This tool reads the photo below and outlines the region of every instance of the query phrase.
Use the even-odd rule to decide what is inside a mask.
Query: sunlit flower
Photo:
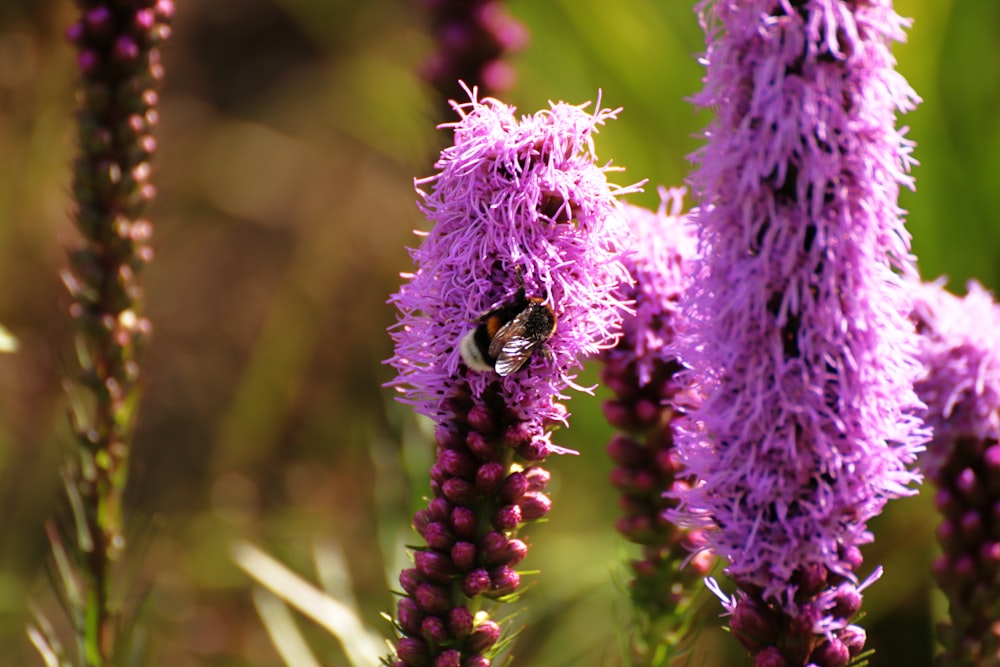
[[[749,0],[737,3],[708,0],[699,5],[708,38],[706,80],[696,103],[717,111],[692,179],[699,197],[700,240],[707,249],[687,312],[695,334],[684,346],[683,360],[694,368],[707,397],[682,441],[685,462],[703,482],[682,495],[689,521],[711,528],[710,547],[729,562],[726,572],[740,587],[732,617],[733,634],[759,659],[771,664],[842,665],[860,649],[857,632],[848,624],[860,604],[856,573],[861,562],[859,546],[873,539],[865,524],[892,498],[910,494],[919,476],[910,469],[925,438],[914,415],[920,404],[913,391],[915,341],[905,280],[915,272],[897,198],[899,184],[909,185],[910,145],[895,128],[896,112],[911,109],[917,98],[894,68],[889,41],[902,39],[904,24],[888,2],[857,3],[834,0]]]
[[[437,458],[431,472],[433,498],[413,523],[427,543],[415,553],[415,567],[404,571],[400,581],[406,594],[398,604],[397,665],[488,665],[499,637],[499,626],[485,615],[469,612],[478,597],[507,600],[518,590],[520,576],[515,569],[528,547],[514,535],[522,524],[545,516],[551,504],[544,491],[549,475],[539,464],[549,453],[564,451],[550,441],[553,426],[566,423],[568,412],[560,402],[582,360],[615,342],[625,308],[614,288],[629,277],[619,259],[628,242],[628,230],[614,195],[629,191],[609,185],[605,168],[596,167],[591,135],[618,112],[601,109],[591,114],[562,102],[532,116],[515,118],[514,109],[492,99],[476,100],[456,107],[462,118],[454,124],[454,145],[442,151],[436,176],[417,182],[426,189],[421,207],[434,226],[412,255],[417,269],[392,300],[400,310],[399,323],[391,330],[397,352],[390,362],[399,372],[392,384],[401,392],[401,400],[436,422]],[[488,343],[499,338],[508,343],[490,353]]]

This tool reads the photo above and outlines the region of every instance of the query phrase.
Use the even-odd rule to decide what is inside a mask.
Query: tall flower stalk
[[[163,77],[159,48],[168,35],[173,8],[171,0],[79,0],[80,19],[70,27],[66,36],[78,48],[77,63],[81,78],[77,116],[80,155],[73,164],[73,216],[82,241],[70,254],[70,267],[63,273],[72,301],[68,311],[76,330],[77,376],[67,383],[76,448],[65,470],[65,485],[74,526],[61,532],[53,525],[49,531],[61,577],[62,591],[77,637],[83,666],[118,665],[119,631],[123,626],[115,570],[125,547],[122,500],[127,478],[132,433],[139,395],[139,356],[151,326],[141,315],[139,271],[153,256],[149,243],[152,227],[143,214],[156,192],[150,181],[151,161],[157,145],[152,133],[157,124],[157,89]],[[39,633],[32,636],[43,647]]]
[[[919,287],[914,319],[921,334],[921,354],[926,371],[915,387],[927,407],[925,418],[934,434],[922,463],[926,476],[936,486],[935,504],[942,517],[937,533],[942,552],[934,564],[934,575],[949,604],[949,621],[937,629],[944,649],[937,659],[939,666],[980,667],[1000,664],[1000,470],[1000,307],[983,287],[973,281],[965,298],[957,298],[935,283]]]
[[[739,3],[707,0],[699,6],[707,37],[705,86],[695,103],[717,111],[693,177],[699,199],[700,239],[706,252],[688,311],[694,334],[682,350],[707,395],[681,443],[685,462],[702,482],[681,494],[688,521],[708,528],[710,548],[729,563],[725,570],[740,590],[726,602],[733,634],[754,657],[755,665],[842,667],[858,657],[865,643],[864,631],[852,623],[861,605],[860,546],[873,539],[865,524],[892,498],[911,494],[920,476],[910,469],[925,438],[914,415],[920,404],[913,391],[915,335],[907,318],[912,304],[903,280],[915,273],[897,196],[900,184],[910,186],[911,146],[895,128],[896,112],[911,109],[917,98],[895,69],[889,42],[903,39],[905,23],[886,0],[748,0]]]
[[[629,592],[633,613],[628,642],[628,664],[646,667],[668,665],[685,651],[693,624],[696,595],[713,562],[708,552],[699,551],[704,541],[701,529],[687,530],[672,522],[666,514],[677,507],[677,498],[667,493],[690,482],[674,445],[674,424],[692,398],[678,376],[683,369],[673,350],[681,315],[679,303],[690,279],[690,266],[697,250],[690,226],[682,213],[683,189],[661,190],[661,203],[657,212],[626,204],[625,209],[634,240],[633,251],[624,261],[635,283],[621,286],[622,299],[634,302],[635,315],[626,317],[618,344],[603,354],[602,380],[615,394],[604,406],[605,417],[619,430],[606,449],[615,466],[610,481],[620,492],[623,513],[616,526],[625,539],[641,546],[641,556],[630,562]]]
[[[550,475],[541,465],[550,453],[567,451],[552,443],[552,429],[567,422],[568,412],[561,402],[582,359],[613,343],[624,309],[614,288],[629,277],[618,259],[629,235],[615,195],[628,191],[608,184],[604,168],[596,166],[591,135],[618,112],[600,109],[593,113],[562,103],[518,121],[512,108],[492,99],[477,100],[474,92],[470,103],[454,106],[462,118],[454,124],[454,145],[441,152],[436,175],[420,181],[423,211],[434,225],[419,248],[411,251],[417,269],[391,301],[400,309],[399,321],[392,331],[396,355],[389,361],[399,372],[393,383],[404,401],[436,422],[437,455],[431,471],[431,498],[413,521],[425,544],[415,547],[414,566],[401,573],[402,594],[395,617],[398,634],[392,665],[484,667],[505,647],[500,625],[491,617],[497,604],[517,596],[521,577],[516,568],[529,548],[518,535],[525,524],[545,516],[552,504],[544,491]],[[505,340],[503,349],[487,350],[490,340]],[[509,363],[513,354],[523,365]]]

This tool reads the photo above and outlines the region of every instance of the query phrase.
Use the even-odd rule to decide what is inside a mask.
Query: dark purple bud
[[[657,422],[662,411],[662,407],[658,403],[646,398],[643,398],[636,402],[634,409],[636,417],[643,425],[647,426]]]
[[[684,471],[684,467],[679,454],[675,449],[671,448],[658,451],[655,456],[656,465],[658,470],[666,477],[669,478]]]
[[[429,550],[425,551],[417,551],[414,555],[414,560],[418,570],[427,578],[436,581],[444,583],[448,582],[455,571],[450,558],[436,551]]]
[[[516,448],[517,454],[527,461],[540,461],[546,458],[550,452],[548,444],[542,437],[534,438]]]
[[[475,487],[482,495],[492,495],[497,491],[504,476],[505,470],[502,464],[495,462],[488,462],[481,465],[475,475]]]
[[[503,565],[494,569],[490,572],[491,590],[494,593],[506,593],[512,591],[518,587],[520,582],[520,575],[512,568],[506,565]]]
[[[474,539],[477,533],[478,528],[475,513],[470,508],[464,507],[455,507],[451,512],[450,522],[454,533],[457,537],[468,540]]]
[[[495,445],[482,434],[473,430],[466,436],[466,445],[471,452],[481,461],[487,461],[491,460],[495,457],[496,451]]]
[[[799,569],[796,573],[796,579],[799,586],[799,591],[797,596],[801,596],[800,599],[806,599],[814,597],[817,593],[826,588],[827,580],[827,573],[826,568],[817,563],[811,563]]]
[[[952,572],[951,569],[951,560],[947,554],[941,554],[933,561],[931,570],[935,580],[940,586],[944,586],[950,580]]]
[[[465,659],[462,664],[462,667],[491,667],[491,661],[483,655],[476,655]]]
[[[453,477],[446,480],[441,484],[442,493],[446,499],[456,505],[467,506],[474,504],[477,498],[477,494],[474,485],[462,479]]]
[[[976,510],[971,510],[964,513],[961,517],[960,521],[963,541],[967,543],[973,543],[981,540],[983,533],[983,526],[980,514]]]
[[[980,548],[980,560],[983,566],[991,568],[997,568],[1000,563],[1000,542],[991,541],[983,544]]]
[[[504,503],[514,503],[519,499],[527,492],[529,484],[528,479],[524,473],[519,471],[513,472],[504,479],[498,494],[499,500]]]
[[[128,36],[120,36],[115,40],[114,51],[114,56],[117,61],[124,64],[130,64],[138,58],[140,50],[134,39]]]
[[[427,641],[430,645],[439,645],[451,639],[445,623],[439,616],[426,616],[421,624],[421,634]]]
[[[455,541],[447,525],[442,522],[430,522],[426,527],[422,534],[428,545],[433,548],[442,551],[450,550]]]
[[[780,627],[777,617],[768,607],[750,598],[744,598],[739,600],[733,612],[730,624],[734,637],[748,650],[753,654],[775,644]]]
[[[510,447],[516,450],[530,442],[533,436],[529,426],[526,422],[519,421],[505,431],[504,438],[506,444]]]
[[[863,599],[861,593],[852,585],[848,584],[841,587],[838,591],[834,601],[834,605],[830,612],[834,617],[841,619],[849,620],[857,614],[861,607]]]
[[[474,620],[473,614],[464,605],[453,608],[449,613],[448,620],[448,625],[451,635],[458,639],[461,639],[467,636],[472,632]]]
[[[943,488],[939,488],[935,494],[934,499],[935,508],[942,513],[949,513],[953,510],[954,500],[953,494],[947,489]]]
[[[437,464],[441,466],[449,475],[468,479],[472,479],[477,471],[477,465],[471,456],[459,450],[447,449],[440,453],[437,460]]]
[[[430,663],[430,655],[429,650],[424,640],[414,637],[403,637],[399,639],[397,646],[397,652],[400,659],[407,665],[413,667],[421,667]]]
[[[776,647],[769,646],[757,653],[754,657],[754,667],[791,667]]]
[[[425,582],[419,585],[413,596],[420,609],[429,614],[440,614],[446,612],[449,608],[450,599],[446,589],[437,585]]]
[[[434,660],[433,667],[461,667],[461,653],[456,649],[447,649],[438,655]]]
[[[936,530],[936,535],[938,540],[941,545],[947,548],[955,546],[957,542],[956,535],[956,530],[954,525],[949,519],[944,518],[938,526]]]
[[[492,411],[484,405],[475,405],[469,410],[467,418],[470,426],[473,430],[483,434],[493,433],[496,427],[496,422]]]
[[[615,464],[632,467],[644,464],[648,458],[648,449],[634,439],[624,434],[618,433],[611,440],[608,444],[606,450],[609,457]]]
[[[430,521],[445,522],[451,518],[452,510],[451,504],[445,499],[437,496],[428,503],[428,517]]]
[[[551,479],[551,475],[548,470],[537,466],[527,469],[524,473],[528,483],[527,491],[543,491]]]
[[[90,74],[97,70],[100,64],[100,59],[96,52],[90,49],[82,49],[77,56],[77,65],[81,72],[85,74]]]
[[[476,562],[477,550],[474,544],[467,542],[457,542],[451,550],[451,557],[455,567],[460,571],[467,571],[472,569]]]
[[[472,598],[487,592],[491,589],[490,574],[484,568],[479,568],[468,573],[462,582],[461,587],[462,591],[467,597]]]
[[[850,660],[850,653],[848,648],[843,642],[838,639],[823,640],[810,656],[811,662],[820,667],[846,667]]]
[[[504,535],[495,531],[489,531],[483,535],[479,542],[479,545],[483,555],[483,560],[485,564],[490,565],[499,564],[505,560],[505,552],[508,542],[508,538]]]
[[[80,44],[85,34],[85,28],[81,22],[77,22],[70,25],[65,32],[65,37],[67,41],[73,44]]]
[[[491,525],[498,531],[504,532],[513,530],[522,522],[522,515],[521,508],[517,505],[510,504],[498,507],[494,512],[491,518]]]
[[[425,580],[417,568],[407,568],[402,570],[399,576],[399,581],[403,590],[410,595],[414,594],[418,585]]]
[[[616,400],[607,400],[602,403],[602,410],[605,418],[611,426],[624,431],[631,431],[636,429],[639,425],[632,412],[630,407]]]
[[[863,651],[867,639],[865,630],[859,626],[850,625],[843,629],[839,634],[839,639],[848,649],[851,656],[856,656]]]
[[[842,559],[848,566],[853,573],[863,564],[863,557],[860,548],[854,545],[851,545],[844,548],[843,549]]]
[[[150,9],[142,9],[136,12],[133,23],[135,31],[140,35],[148,33],[156,24],[156,14],[154,10]]]
[[[955,483],[955,487],[967,496],[975,496],[979,490],[978,480],[974,470],[971,468],[965,468],[956,476]]]
[[[92,35],[99,36],[103,34],[107,34],[111,26],[113,17],[110,9],[105,6],[100,5],[92,9],[85,11],[83,15],[83,21]]]
[[[524,559],[528,552],[528,547],[526,543],[519,539],[509,539],[505,548],[506,554],[507,564],[512,566],[518,564]]]
[[[482,653],[487,651],[494,646],[499,639],[501,632],[501,628],[496,622],[489,620],[484,620],[474,628],[470,636],[468,645],[471,650],[477,653]]]
[[[548,496],[538,492],[531,492],[524,495],[518,503],[520,508],[523,521],[531,521],[539,519],[546,515],[551,509],[552,503]]]
[[[988,469],[989,473],[993,476],[1000,474],[1000,444],[994,444],[986,449],[983,455],[984,461]]]
[[[463,443],[460,432],[452,427],[442,425],[438,425],[435,429],[435,440],[440,447],[447,450],[459,448]]]
[[[956,558],[953,564],[953,573],[962,580],[967,581],[973,577],[976,569],[973,557],[967,554],[962,554]]]
[[[415,635],[419,634],[422,621],[425,615],[420,609],[416,602],[411,598],[405,597],[400,599],[397,605],[397,621],[404,633],[408,635]]]

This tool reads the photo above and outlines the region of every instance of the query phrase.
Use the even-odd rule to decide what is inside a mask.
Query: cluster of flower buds
[[[85,242],[70,254],[72,271],[63,276],[74,300],[69,311],[91,353],[81,356],[83,385],[109,394],[113,401],[123,402],[137,378],[135,355],[149,331],[149,322],[136,314],[140,292],[136,273],[152,258],[150,222],[141,216],[156,193],[151,181],[151,161],[157,145],[153,134],[158,122],[158,87],[163,77],[159,46],[170,34],[169,22],[174,10],[171,0],[150,0],[146,2],[83,2],[82,17],[67,30],[67,37],[78,49],[78,66],[82,76],[78,116],[80,156],[74,163],[73,195],[77,206],[74,216]],[[97,448],[106,447],[111,425],[89,424],[84,437]]]
[[[463,81],[480,87],[485,93],[493,95],[503,93],[513,85],[515,76],[513,67],[504,59],[507,54],[523,49],[527,41],[527,29],[508,13],[501,0],[419,0],[419,4],[428,16],[437,48],[423,65],[423,76],[439,93],[443,100],[458,99],[462,92],[458,82]]]
[[[448,407],[456,417],[436,429],[437,459],[431,470],[432,501],[415,515],[414,526],[428,545],[414,553],[414,566],[401,572],[400,583],[407,596],[400,599],[396,619],[405,636],[398,643],[398,666],[477,667],[490,664],[485,655],[500,638],[500,626],[485,614],[476,617],[465,604],[454,605],[456,587],[467,599],[483,598],[506,601],[520,585],[520,576],[515,568],[528,552],[527,544],[513,535],[526,523],[545,517],[552,504],[544,492],[550,473],[532,462],[547,453],[531,447],[531,438],[516,415],[495,400],[475,401],[468,394],[448,400]],[[522,463],[510,465],[511,455],[515,455]]]
[[[622,335],[615,347],[602,353],[601,381],[614,392],[614,398],[604,402],[603,411],[609,423],[620,431],[609,443],[606,451],[615,465],[609,478],[619,493],[623,514],[615,525],[624,538],[642,547],[641,557],[630,562],[632,577],[629,589],[635,613],[630,650],[633,664],[650,664],[651,657],[665,652],[679,654],[691,621],[693,600],[714,560],[704,547],[702,529],[682,529],[667,514],[676,509],[677,501],[671,492],[690,483],[674,445],[673,421],[683,413],[683,402],[692,400],[678,376],[684,369],[671,351],[680,314],[680,301],[689,279],[690,262],[695,253],[695,244],[686,217],[681,215],[683,189],[661,190],[661,206],[656,212],[629,205],[624,207],[634,239],[633,252],[624,260],[635,284],[621,286],[623,299],[634,303],[635,315],[625,318]]]
[[[949,623],[938,628],[944,650],[938,658],[939,664],[975,667],[995,664],[1000,652],[1000,352],[995,337],[1000,327],[1000,307],[982,286],[972,281],[964,298],[955,297],[938,284],[919,285],[913,318],[921,335],[921,355],[926,371],[915,387],[927,407],[925,419],[935,432],[922,461],[927,477],[936,486],[935,505],[942,518],[937,533],[942,552],[933,565],[934,577],[949,603]]]

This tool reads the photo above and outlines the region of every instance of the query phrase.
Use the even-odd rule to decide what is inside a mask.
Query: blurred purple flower
[[[857,607],[844,601],[857,595],[858,546],[872,540],[865,523],[891,498],[912,494],[919,475],[909,469],[925,439],[914,413],[920,406],[911,386],[916,373],[914,332],[907,320],[911,301],[904,283],[915,271],[897,199],[899,184],[910,185],[911,145],[894,127],[896,112],[911,109],[918,98],[895,69],[889,42],[902,39],[904,23],[887,1],[860,3],[832,0],[749,0],[742,2],[703,1],[699,6],[708,39],[706,84],[695,103],[717,111],[692,179],[700,199],[700,239],[706,251],[687,311],[694,335],[683,344],[682,359],[694,368],[706,397],[681,441],[685,462],[703,482],[682,495],[690,523],[711,527],[710,547],[730,562],[727,571],[741,589],[732,620],[734,635],[762,662],[780,655],[786,664],[838,665],[861,649],[848,624]]]
[[[603,352],[602,380],[616,395],[603,406],[608,421],[623,432],[614,436],[606,449],[615,466],[609,478],[621,495],[620,504],[624,513],[615,526],[626,539],[642,546],[641,557],[632,561],[629,589],[633,610],[628,659],[630,665],[666,665],[686,649],[685,641],[694,619],[695,592],[714,562],[705,550],[693,556],[704,544],[703,530],[686,530],[669,521],[665,513],[676,508],[677,500],[666,492],[690,482],[674,446],[673,422],[684,411],[686,385],[676,378],[682,367],[671,350],[681,315],[679,302],[690,280],[690,266],[696,250],[693,232],[681,211],[684,189],[660,189],[661,203],[657,212],[626,204],[625,211],[634,238],[633,251],[624,261],[635,283],[620,286],[621,299],[635,302],[635,315],[625,317],[622,337],[614,348]]]
[[[924,471],[937,488],[935,503],[943,519],[936,533],[943,552],[934,565],[934,576],[949,602],[950,623],[938,629],[944,649],[938,663],[974,667],[996,664],[1000,649],[1000,536],[996,528],[1000,503],[1000,307],[982,286],[971,281],[964,299],[948,293],[940,284],[919,285],[913,318],[921,335],[921,354],[926,369],[915,388],[926,405],[925,420],[935,431],[923,460]]]
[[[425,79],[439,94],[442,100],[458,99],[462,92],[459,82],[464,81],[477,86],[489,95],[501,94],[513,86],[515,75],[514,68],[504,59],[507,54],[523,49],[529,39],[527,29],[509,14],[500,0],[419,0],[418,4],[427,15],[436,48],[421,67]]]
[[[455,106],[462,119],[454,124],[454,145],[442,151],[437,174],[417,184],[431,187],[420,206],[434,226],[412,255],[418,270],[391,300],[402,313],[391,333],[396,345],[391,363],[399,373],[392,383],[404,401],[436,422],[437,460],[431,471],[432,501],[416,515],[414,524],[428,544],[415,554],[415,565],[400,577],[406,596],[399,601],[397,623],[401,633],[396,664],[488,664],[499,632],[483,613],[470,615],[471,598],[507,599],[516,593],[520,577],[513,568],[527,554],[527,546],[513,535],[524,522],[544,517],[551,504],[544,491],[549,475],[538,465],[549,453],[564,451],[549,440],[552,427],[567,421],[568,411],[558,401],[572,384],[580,360],[614,344],[625,308],[614,289],[629,278],[619,258],[628,243],[628,230],[615,195],[631,191],[608,184],[604,168],[596,167],[591,134],[617,111],[599,110],[592,114],[563,103],[518,121],[512,108],[492,99],[477,100],[473,91],[471,102]],[[533,349],[520,369],[506,374],[470,369],[462,354],[461,341],[481,327],[482,314],[532,299],[555,315],[556,329]]]

